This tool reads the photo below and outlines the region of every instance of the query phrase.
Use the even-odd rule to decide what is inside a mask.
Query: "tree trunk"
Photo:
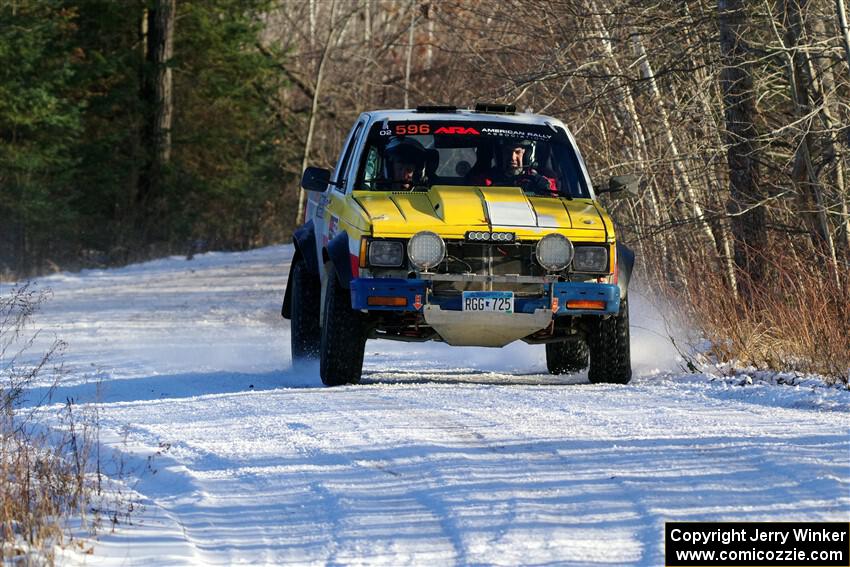
[[[706,70],[706,59],[697,57],[699,50],[692,40],[691,33],[685,33],[685,39],[688,53],[693,54],[691,59],[697,84],[699,102],[703,115],[703,137],[710,139],[716,148],[723,147],[721,120],[717,111],[721,106],[722,97],[717,91],[717,84]],[[718,216],[710,225],[720,245],[717,249],[729,288],[736,296],[738,288],[735,270],[734,252],[729,219]],[[716,167],[706,167],[704,175],[709,200],[707,206],[710,212],[722,210],[724,197],[720,178]],[[689,21],[693,21],[688,4],[684,3],[684,11]]]
[[[844,236],[847,248],[845,252],[848,257],[850,257],[850,211],[850,187],[845,187],[843,163],[843,156],[838,156],[838,166],[840,170],[837,174],[841,176],[841,192],[840,196],[841,200],[841,211],[844,219],[843,224]],[[844,0],[836,0],[836,10],[841,37],[844,50],[845,61],[847,65],[848,75],[848,79],[850,79],[850,27],[848,23],[845,7]]]
[[[646,138],[631,90],[621,77],[625,76],[615,55],[608,31],[595,3],[591,2],[590,7],[593,14],[592,18],[595,29],[601,39],[603,47],[613,69],[613,79],[615,88],[623,94],[623,102],[626,108],[625,119],[630,128],[638,155],[631,155],[634,161],[644,164],[649,163],[649,151],[646,146]],[[653,224],[657,225],[669,223],[670,219],[669,211],[659,206],[660,191],[654,178],[649,186],[648,192]],[[669,256],[668,252],[667,233],[662,233],[658,239],[662,261],[666,263]],[[667,272],[670,266],[662,266],[662,271]]]
[[[363,39],[367,50],[371,48],[372,34],[372,15],[371,0],[366,0],[364,6],[364,34]]]
[[[411,64],[413,49],[414,36],[416,17],[416,0],[412,0],[410,7],[410,20],[406,58],[405,72],[404,89],[404,108],[409,108],[409,88],[411,69]]]
[[[839,117],[841,110],[835,95],[836,83],[829,53],[822,50],[813,50],[813,55],[807,58],[808,70],[816,100],[816,106],[820,108],[819,116],[824,130],[822,138],[822,150],[824,165],[824,177],[832,183],[832,189],[826,197],[826,210],[840,210],[844,215],[839,217],[837,237],[834,241],[837,257],[843,246],[843,259],[850,262],[850,217],[847,213],[848,196],[845,181],[844,154],[839,138],[842,127]],[[826,44],[830,40],[823,18],[809,18],[807,22],[810,28],[811,44],[816,45]],[[840,269],[835,272],[840,275]]]
[[[725,110],[727,151],[730,189],[730,198],[727,209],[731,217],[732,231],[735,238],[735,260],[744,277],[738,278],[739,290],[744,298],[751,297],[755,287],[759,287],[766,279],[766,264],[762,253],[767,249],[766,216],[760,186],[759,151],[757,144],[755,93],[747,55],[749,50],[744,38],[747,31],[748,18],[742,0],[718,0],[719,39],[722,61],[720,80]]]
[[[173,41],[176,6],[176,0],[158,0],[156,7],[149,15],[153,20],[152,31],[152,44],[149,52],[151,62],[155,64],[154,77],[154,97],[155,103],[154,132],[154,139],[156,143],[156,159],[162,166],[170,162],[171,148],[171,130],[173,119],[173,79],[170,64],[173,54]]]
[[[842,246],[845,260],[850,262],[850,217],[847,213],[847,189],[845,185],[844,157],[839,139],[842,126],[839,117],[841,110],[835,95],[836,89],[836,82],[829,53],[823,50],[814,50],[812,56],[807,58],[809,75],[812,79],[813,90],[817,97],[816,104],[820,109],[819,116],[824,129],[822,154],[825,165],[825,177],[831,181],[833,190],[827,197],[826,209],[839,209],[843,214],[839,223],[839,238],[835,241],[836,255]],[[816,45],[825,45],[830,39],[823,18],[810,18],[806,21],[811,29],[811,44]]]
[[[633,46],[640,65],[643,78],[649,82],[650,92],[656,100],[658,112],[661,119],[667,146],[672,156],[673,176],[674,184],[684,191],[693,209],[693,213],[701,231],[705,236],[706,242],[712,246],[715,251],[720,250],[722,245],[715,236],[709,224],[706,220],[705,214],[683,162],[670,122],[665,101],[657,85],[652,67],[639,34],[634,33],[632,37]]]
[[[171,157],[171,132],[173,117],[173,83],[170,65],[173,54],[173,41],[176,6],[176,0],[156,0],[153,7],[147,14],[147,39],[146,68],[143,97],[148,107],[146,134],[144,142],[148,155],[146,171],[141,177],[138,198],[145,225],[159,217],[158,209],[161,190],[162,174]]]
[[[309,162],[315,127],[316,118],[318,111],[318,106],[328,54],[333,42],[335,10],[335,1],[331,4],[330,11],[330,18],[331,24],[325,44],[324,44],[317,69],[314,89],[312,98],[307,130],[302,157],[301,172],[305,170]],[[304,222],[305,192],[303,188],[299,188],[299,196],[298,205],[295,222],[297,226]]]
[[[795,152],[794,163],[791,175],[813,242],[817,250],[830,260],[834,277],[838,279],[837,261],[830,227],[826,212],[822,187],[813,163],[812,156],[815,141],[813,131],[812,95],[814,91],[814,78],[810,73],[810,67],[803,43],[804,27],[803,14],[806,8],[807,0],[784,0],[783,7],[786,30],[784,41],[787,73],[795,117],[801,128],[801,139],[795,142]]]
[[[845,59],[848,69],[848,77],[850,77],[850,25],[849,27],[844,2],[844,0],[836,0],[836,10],[844,51]]]
[[[309,0],[308,7],[309,36],[309,43],[311,50],[315,45],[316,15],[316,0]]]

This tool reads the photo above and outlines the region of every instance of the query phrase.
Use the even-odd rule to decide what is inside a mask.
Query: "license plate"
[[[465,291],[462,295],[462,311],[494,311],[506,313],[513,313],[514,303],[514,292],[487,291]]]

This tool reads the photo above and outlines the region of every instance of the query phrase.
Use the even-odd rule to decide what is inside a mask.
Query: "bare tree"
[[[759,155],[757,145],[755,93],[750,67],[748,47],[744,37],[747,32],[748,16],[743,0],[718,0],[719,38],[723,64],[720,77],[725,108],[728,149],[727,155],[730,189],[729,213],[732,217],[732,229],[736,238],[735,257],[737,266],[750,277],[745,280],[739,280],[739,289],[746,298],[751,295],[752,285],[760,285],[766,276],[766,269],[763,252],[767,247],[766,218],[760,182]]]
[[[323,45],[316,72],[312,93],[311,107],[310,107],[306,137],[304,143],[303,155],[300,170],[304,171],[309,163],[318,108],[326,64],[336,30],[335,25],[336,0],[332,0],[330,8],[330,19],[331,25],[328,31],[328,35]],[[296,219],[296,224],[302,222],[304,211],[305,191],[300,187]],[[313,21],[314,6],[311,2],[310,8],[311,20],[311,43],[313,36]]]
[[[844,173],[847,169],[843,167],[842,155],[837,156],[837,178],[836,182],[839,191],[841,212],[843,219],[843,230],[846,243],[846,253],[848,261],[850,261],[850,189],[844,181]],[[841,40],[848,72],[848,79],[850,79],[850,27],[848,24],[844,2],[844,0],[835,0],[835,6]],[[850,145],[850,133],[848,137],[847,145]]]
[[[795,151],[791,176],[800,204],[800,208],[807,220],[815,247],[831,260],[834,277],[838,278],[838,270],[834,245],[830,225],[827,217],[822,187],[816,171],[812,154],[815,143],[814,136],[812,132],[817,112],[813,107],[814,80],[803,43],[804,26],[803,13],[807,7],[807,0],[784,0],[782,4],[786,31],[784,41],[772,18],[773,29],[783,49],[787,78],[796,121],[799,128],[799,139],[795,141]]]
[[[836,74],[834,61],[842,36],[830,0],[794,0],[803,7],[802,27],[793,42],[784,19],[774,31],[759,3],[725,0],[712,5],[701,0],[647,5],[629,0],[529,0],[519,3],[480,3],[469,0],[382,2],[362,0],[349,3],[313,2],[316,35],[310,48],[308,3],[280,5],[284,15],[273,34],[281,46],[280,64],[291,84],[281,92],[278,115],[288,131],[285,167],[294,176],[310,161],[330,168],[354,116],[367,108],[410,106],[423,102],[470,103],[479,100],[500,100],[563,118],[574,132],[595,177],[612,172],[639,172],[647,183],[640,201],[608,204],[624,228],[619,234],[635,243],[657,274],[681,282],[689,277],[687,263],[693,259],[721,269],[730,290],[765,281],[768,266],[763,261],[769,238],[784,242],[796,257],[804,258],[816,246],[838,258],[846,240],[847,191],[844,141],[849,108],[844,104],[850,85]],[[359,21],[353,31],[341,23],[348,8]],[[812,239],[792,238],[804,230]]]
[[[845,59],[848,69],[848,75],[850,75],[850,25],[849,27],[844,2],[844,0],[835,0],[836,13],[841,33],[842,44],[844,49]]]
[[[405,62],[404,97],[404,108],[409,108],[409,93],[411,66],[414,42],[414,34],[416,22],[416,13],[415,8],[416,4],[416,0],[411,0],[410,21]]]

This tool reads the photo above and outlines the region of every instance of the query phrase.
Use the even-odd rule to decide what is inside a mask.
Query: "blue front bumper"
[[[420,311],[425,304],[439,305],[442,310],[462,311],[461,296],[443,296],[431,294],[431,281],[418,279],[382,278],[356,278],[351,281],[350,289],[353,308],[374,311]],[[608,315],[618,313],[620,305],[620,294],[618,285],[609,284],[574,282],[559,282],[545,285],[543,296],[533,297],[514,297],[514,313],[533,313],[537,309],[548,309],[557,304],[555,315]],[[567,309],[568,302],[576,300],[605,301],[605,309]],[[405,297],[406,306],[391,306],[369,305],[369,297],[374,298]]]

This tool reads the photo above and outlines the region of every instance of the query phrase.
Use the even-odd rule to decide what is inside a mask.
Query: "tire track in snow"
[[[387,515],[391,516],[401,511],[408,522],[415,522],[410,528],[420,531],[426,531],[431,524],[438,525],[443,529],[440,537],[432,536],[426,546],[433,549],[420,551],[421,555],[433,555],[436,560],[444,564],[465,564],[457,558],[462,557],[463,549],[458,547],[454,539],[455,531],[445,529],[443,517],[419,498],[417,484],[422,482],[422,477],[414,479],[400,472],[384,459],[376,459],[371,455],[355,459],[343,454],[346,463],[350,469],[364,471],[368,477],[373,477],[376,470],[384,478],[373,479],[369,489],[376,495],[372,498],[381,503]],[[386,440],[375,434],[375,421],[369,417],[367,405],[367,412],[361,411],[351,413],[337,412],[337,418],[340,423],[345,423],[347,431],[360,437],[363,445],[381,447]],[[366,510],[367,517],[375,504],[365,499],[363,494],[357,488],[343,486],[346,495],[342,498],[350,501],[350,505],[344,509],[347,513],[342,523],[351,522],[357,523],[358,518],[357,511],[358,507]],[[357,555],[337,544],[335,551],[329,558],[329,562],[335,564],[347,564],[358,559]],[[439,540],[445,540],[451,553],[440,552]],[[396,404],[388,404],[384,407],[379,406],[373,411],[387,411]],[[418,512],[415,503],[426,513]],[[383,534],[374,534],[379,539]],[[336,533],[345,534],[344,529]]]
[[[484,415],[462,408],[454,407],[450,410],[439,407],[422,407],[422,400],[414,401],[404,398],[409,412],[417,415],[422,422],[447,433],[451,437],[461,441],[467,449],[478,446],[495,455],[512,457],[515,450],[541,454],[546,452],[546,442],[511,428],[515,416],[497,412]],[[434,507],[436,512],[444,517],[449,530],[463,533],[462,512],[457,510],[458,506],[446,502],[439,497],[440,489],[448,483],[441,466],[432,466],[427,475],[432,479],[427,489],[423,491],[423,499]],[[508,509],[502,511],[491,526],[492,534],[484,544],[478,543],[477,547],[497,547],[501,539],[507,537],[518,516],[517,499],[523,497],[515,490],[507,499]],[[558,451],[547,451],[552,458],[539,463],[537,473],[545,475],[548,468],[566,469],[569,463]],[[475,557],[476,553],[460,538],[455,546],[460,550],[461,565],[468,563],[468,557]],[[512,447],[507,447],[503,440],[490,438],[489,431],[507,432],[512,440]],[[641,517],[642,508],[632,503],[633,512],[624,511],[619,514],[635,518]],[[626,490],[621,487],[621,494],[613,494],[608,490],[608,497],[630,502]],[[544,493],[557,491],[557,485],[544,488]],[[580,560],[574,564],[581,565],[584,561]],[[522,409],[518,403],[514,409]],[[500,419],[494,420],[497,415]]]
[[[692,462],[699,457],[694,452],[704,451],[711,459],[703,467],[691,472],[693,478],[699,480],[706,476],[709,488],[712,475],[719,478],[716,482],[728,482],[731,478],[722,472],[724,467],[736,463],[742,474],[754,475],[770,489],[766,497],[772,502],[787,499],[786,513],[801,512],[799,504],[806,484],[796,483],[794,491],[783,489],[787,476],[788,463],[776,463],[775,454],[768,451],[771,441],[761,439],[752,431],[753,443],[736,440],[728,450],[723,448],[724,438],[702,438],[699,433],[691,445],[679,432],[670,449],[678,454],[678,466],[694,466]],[[522,438],[523,430],[514,427],[516,414],[522,412],[524,401],[530,406],[539,405],[541,391],[547,388],[499,387],[508,392],[511,403],[509,412],[489,409],[484,413],[453,406],[450,413],[439,407],[422,408],[424,399],[406,400],[411,411],[416,410],[430,416],[429,423],[441,425],[447,432],[468,441],[485,444],[492,452],[503,452],[503,445],[480,432],[494,430],[511,432],[510,438]],[[618,474],[611,476],[609,484],[617,487],[619,502],[631,504],[631,512],[623,510],[624,515],[642,520],[634,523],[635,535],[643,550],[641,563],[660,561],[662,551],[658,543],[658,535],[670,510],[660,512],[644,502],[644,498],[658,493],[658,485],[664,486],[663,477],[646,477],[645,472],[643,478],[630,478],[626,475]],[[597,412],[586,412],[579,409],[573,419],[584,425],[609,429],[618,425],[616,419],[609,419]],[[746,403],[725,404],[713,399],[709,404],[737,415],[756,413],[762,422],[768,418],[766,408],[749,408]],[[641,396],[654,394],[643,387],[578,386],[580,391],[587,392],[595,389],[601,397],[608,391],[623,395],[637,394]],[[732,509],[725,503],[718,507],[718,513],[724,511],[734,517],[736,512],[759,513],[755,507]],[[847,450],[847,439],[826,449],[828,454]],[[832,518],[843,509],[847,509],[847,498],[832,505]],[[566,468],[571,463],[562,452],[554,451]],[[674,418],[678,413],[684,421],[688,419],[687,410],[678,412],[672,407]],[[777,510],[775,504],[767,512],[769,517],[775,519]],[[824,495],[819,491],[812,494],[817,502]],[[663,467],[663,445],[657,449]],[[750,497],[757,492],[758,486],[750,486]],[[392,375],[392,370],[386,370],[384,376]],[[797,467],[797,475],[805,470]],[[769,425],[774,425],[772,419],[767,419]],[[686,519],[692,519],[696,509]],[[471,428],[467,423],[477,424]],[[678,483],[685,488],[687,483]]]

